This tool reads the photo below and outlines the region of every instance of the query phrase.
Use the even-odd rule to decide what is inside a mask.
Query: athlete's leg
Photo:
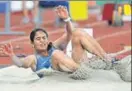
[[[30,20],[28,14],[29,13],[27,8],[26,7],[26,0],[24,0],[22,1],[23,13],[23,18],[22,22],[24,23],[28,23]]]
[[[81,58],[85,50],[86,50],[98,56],[103,59],[104,59],[104,55],[107,54],[105,52],[96,41],[96,40],[91,37],[86,33],[80,30],[76,30],[73,32],[72,39],[72,48],[73,48],[72,52],[73,50],[72,55],[72,56],[75,61],[76,58],[79,59]]]
[[[90,43],[95,47],[97,51],[99,51],[101,55],[105,55],[106,53],[104,50],[96,40],[88,34],[86,33],[84,33],[86,38],[87,38]]]
[[[77,63],[72,59],[65,55],[62,51],[57,50],[55,51],[54,52],[52,58],[52,65],[53,69],[61,71],[59,70],[67,72],[74,72],[68,76],[71,78],[76,79],[85,79],[89,78],[90,75],[92,71],[92,69],[86,66],[83,62],[79,64]]]
[[[34,6],[32,12],[33,18],[35,23],[37,23],[37,16],[39,8],[38,3],[39,5],[39,0],[34,0],[36,1],[32,1],[34,2]]]
[[[61,68],[63,67],[62,66],[69,69],[69,71],[70,69],[72,73],[73,72],[79,68],[79,64],[75,63],[75,61],[73,61],[73,59],[65,55],[63,51],[57,50],[56,49],[53,53],[52,58],[52,67],[56,70],[61,70],[59,69],[60,67],[62,71],[63,69],[65,71],[65,69]]]

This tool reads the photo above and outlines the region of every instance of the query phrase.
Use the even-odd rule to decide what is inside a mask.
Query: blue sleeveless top
[[[39,69],[47,68],[47,69],[51,67],[52,66],[51,63],[51,58],[52,54],[55,49],[54,47],[51,47],[48,52],[50,54],[48,56],[44,56],[36,54],[37,63],[36,66],[36,71],[41,70]]]

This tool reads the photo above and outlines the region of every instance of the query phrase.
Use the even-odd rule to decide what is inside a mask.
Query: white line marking
[[[97,42],[98,41],[108,38],[116,36],[122,35],[132,32],[129,30],[126,31],[126,30],[122,32],[118,32],[106,35],[96,38]]]
[[[21,37],[16,39],[16,38],[14,39],[10,39],[5,41],[1,41],[0,44],[6,44],[6,43],[19,41],[26,40],[27,39],[28,41],[29,37],[30,36],[23,36],[25,37]],[[49,36],[51,34],[59,33],[63,33],[65,31],[61,30],[57,31],[59,30],[54,30],[56,31],[48,32]]]

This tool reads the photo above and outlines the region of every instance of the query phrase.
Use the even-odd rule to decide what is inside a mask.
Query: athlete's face
[[[48,42],[49,44],[48,39],[45,33],[41,31],[37,31],[39,32],[36,32],[34,39],[34,44],[33,42],[34,48],[38,51],[46,51],[48,46]]]

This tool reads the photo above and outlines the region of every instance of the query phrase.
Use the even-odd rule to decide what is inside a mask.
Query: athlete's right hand
[[[3,51],[4,53],[5,54],[9,56],[10,56],[14,55],[13,48],[11,42],[9,43],[4,45]]]

